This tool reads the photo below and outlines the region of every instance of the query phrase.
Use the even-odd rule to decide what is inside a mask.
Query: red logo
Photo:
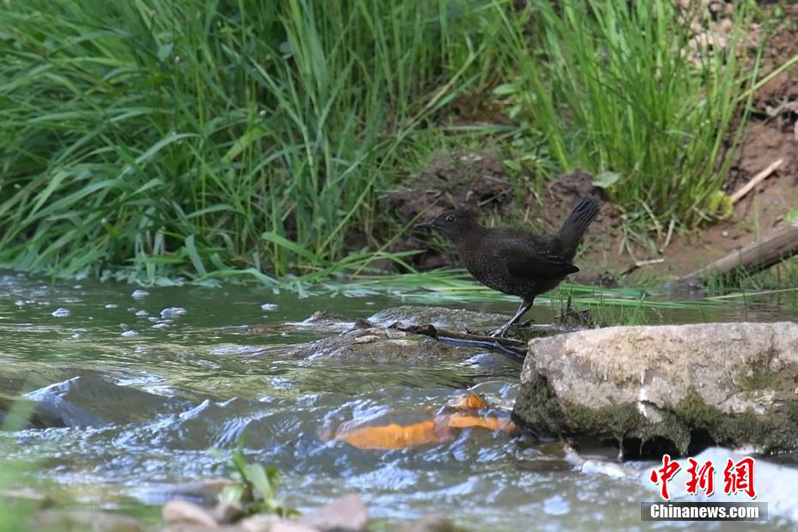
[[[679,462],[672,461],[669,455],[665,454],[662,459],[663,467],[659,469],[652,470],[650,477],[651,482],[655,484],[661,483],[661,495],[665,500],[669,500],[670,498],[667,487],[667,484],[680,468]]]
[[[755,462],[753,458],[747,457],[735,462],[730,457],[723,472],[723,492],[729,496],[741,492],[745,493],[752,499],[756,497],[754,485],[754,466]],[[687,493],[696,495],[700,490],[708,497],[714,493],[714,484],[715,468],[710,459],[702,464],[691,458],[687,458],[690,465],[686,470],[689,476],[685,484]],[[679,463],[672,460],[670,456],[666,454],[662,456],[662,467],[651,470],[650,479],[653,484],[661,484],[661,495],[663,499],[670,500],[668,489],[668,483],[675,475],[681,467]]]
[[[724,470],[724,493],[729,494],[735,494],[741,491],[745,493],[752,499],[756,497],[754,486],[754,459],[749,457],[741,460],[735,464],[730,457]]]
[[[715,469],[711,461],[707,461],[699,469],[698,464],[693,458],[689,458],[690,467],[686,471],[690,475],[690,479],[686,482],[686,491],[690,494],[696,494],[698,489],[704,492],[707,497],[714,493],[714,477]]]

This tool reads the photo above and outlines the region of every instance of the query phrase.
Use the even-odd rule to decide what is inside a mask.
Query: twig
[[[413,326],[403,327],[395,324],[390,327],[403,332],[428,336],[439,341],[452,345],[457,345],[471,347],[479,347],[493,349],[503,354],[516,361],[523,361],[526,354],[526,343],[522,341],[509,338],[499,338],[495,337],[462,333],[437,329],[433,325],[419,326]]]
[[[755,176],[745,185],[731,196],[731,200],[732,204],[736,204],[741,199],[758,184],[769,176],[783,164],[784,160],[785,159],[781,158],[770,164],[770,165]]]
[[[663,253],[668,246],[672,238],[675,226],[675,220],[673,217],[670,222],[665,241],[663,245],[660,249],[660,253]]]
[[[638,269],[642,267],[658,264],[664,263],[664,258],[657,258],[659,259],[654,259],[639,261],[637,261],[625,270],[623,274],[629,274]]]

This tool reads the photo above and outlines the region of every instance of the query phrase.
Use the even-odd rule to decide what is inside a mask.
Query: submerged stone
[[[136,520],[130,517],[101,511],[87,510],[56,510],[48,509],[38,512],[34,517],[32,525],[34,530],[89,530],[93,532],[144,532],[144,526]]]
[[[578,332],[531,340],[521,378],[522,386],[512,414],[517,422],[541,435],[563,436],[591,441],[613,439],[621,443],[622,449],[641,452],[647,445],[652,454],[697,452],[713,443],[735,447],[751,445],[763,450],[798,449],[798,323],[718,323],[670,326],[616,327]]]
[[[490,329],[505,323],[509,317],[501,314],[478,312],[461,309],[426,306],[412,306],[408,305],[385,309],[368,318],[369,322],[377,326],[389,327],[395,324],[410,325],[432,325],[436,328],[457,331],[484,329]]]
[[[295,346],[286,354],[290,357],[305,359],[311,361],[333,361],[358,364],[366,363],[377,364],[385,364],[398,363],[406,365],[426,365],[443,362],[460,362],[470,359],[477,351],[471,348],[452,347],[425,336],[413,335],[397,330],[373,327],[368,327],[346,331],[339,335],[308,343]]]

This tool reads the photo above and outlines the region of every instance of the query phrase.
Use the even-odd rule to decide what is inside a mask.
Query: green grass
[[[26,270],[44,270],[64,276],[103,275],[154,283],[180,277],[202,280],[245,278],[271,284],[294,283],[291,273],[312,284],[342,274],[365,274],[376,259],[403,264],[408,255],[390,253],[390,243],[404,231],[379,204],[378,195],[398,184],[429,155],[430,146],[456,146],[461,135],[478,145],[480,135],[495,142],[497,127],[446,127],[456,97],[503,101],[518,124],[502,131],[500,142],[508,144],[510,176],[519,194],[535,194],[556,172],[582,166],[596,172],[625,213],[628,228],[639,220],[664,230],[671,221],[688,227],[719,214],[728,204],[719,191],[735,148],[741,107],[753,92],[756,68],[743,68],[735,50],[747,20],[741,8],[730,47],[707,51],[697,64],[681,54],[691,34],[669,2],[574,0],[564,3],[533,0],[522,8],[508,0],[143,0],[131,2],[11,0],[0,5],[0,265]]]
[[[457,95],[489,78],[495,13],[474,0],[333,0],[324,3],[305,0],[147,0],[120,3],[85,0],[53,2],[37,1],[0,3],[0,159],[3,165],[0,186],[0,261],[22,269],[56,269],[66,275],[96,274],[104,268],[128,266],[134,277],[150,279],[166,273],[203,277],[212,272],[239,270],[282,276],[290,272],[336,270],[337,262],[347,256],[346,238],[354,232],[369,235],[375,221],[375,192],[403,163],[398,147]]]
[[[40,505],[33,497],[15,496],[11,495],[16,484],[25,473],[31,468],[31,464],[17,460],[9,460],[7,456],[11,450],[16,448],[17,443],[15,438],[3,433],[10,433],[23,429],[33,414],[35,407],[33,402],[25,400],[17,400],[4,415],[0,429],[0,531],[25,530],[29,528],[31,518]]]
[[[500,293],[474,281],[468,273],[462,270],[439,270],[430,272],[406,274],[398,277],[370,276],[359,276],[342,283],[326,282],[318,286],[327,293],[354,296],[367,296],[388,295],[402,299],[412,304],[425,304],[436,305],[469,302],[491,302],[506,301],[516,303],[520,301],[518,297]],[[541,304],[564,307],[568,298],[582,306],[632,309],[636,312],[638,308],[657,309],[685,309],[712,306],[719,303],[705,301],[668,301],[649,291],[633,288],[605,288],[566,282],[556,289],[536,298],[536,305]]]
[[[740,2],[729,46],[705,49],[695,58],[690,57],[688,44],[694,33],[686,22],[680,21],[675,1],[628,2],[624,0],[571,0],[566,3],[532,0],[527,25],[506,20],[509,55],[507,69],[521,73],[515,82],[497,88],[499,94],[510,97],[532,117],[530,124],[545,133],[552,154],[564,169],[585,168],[597,174],[599,182],[627,214],[627,222],[638,218],[666,230],[671,219],[688,228],[725,212],[731,206],[720,191],[729,168],[744,121],[738,121],[745,89],[753,84],[757,73],[756,64],[744,66],[737,52],[748,21]]]

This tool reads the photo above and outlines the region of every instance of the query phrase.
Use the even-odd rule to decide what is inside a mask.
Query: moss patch
[[[691,442],[691,433],[708,433],[717,444],[730,446],[755,445],[767,451],[798,448],[798,400],[775,401],[766,415],[758,414],[751,409],[739,414],[727,413],[706,404],[695,390],[691,390],[685,398],[671,408],[661,411],[663,419],[657,422],[648,421],[639,411],[636,404],[628,403],[595,409],[558,399],[545,377],[537,375],[534,382],[523,385],[513,413],[516,423],[529,428],[536,433],[587,440],[604,440],[611,436],[623,445],[624,440],[631,438],[639,439],[643,444],[655,438],[663,438],[673,443],[682,454],[686,454]]]

